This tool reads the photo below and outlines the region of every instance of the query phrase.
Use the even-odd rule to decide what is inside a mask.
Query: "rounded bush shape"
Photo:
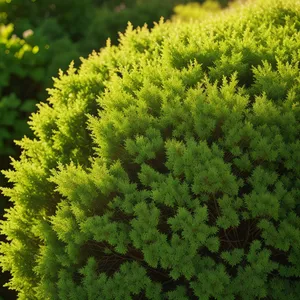
[[[162,6],[161,0],[152,0],[149,6],[149,1],[133,0],[84,0],[75,2],[71,0],[52,0],[26,1],[22,0],[0,1],[0,127],[0,169],[7,169],[10,161],[8,155],[18,156],[19,152],[13,141],[22,138],[25,134],[29,135],[30,131],[26,123],[29,115],[35,111],[36,103],[46,98],[45,89],[52,84],[52,76],[57,75],[59,68],[66,70],[71,60],[79,63],[79,56],[86,56],[94,49],[98,49],[105,45],[107,38],[111,37],[113,43],[117,43],[118,32],[124,30],[129,19],[136,25],[151,24],[162,16],[169,17],[172,13],[172,8],[179,0],[166,0]],[[0,174],[0,185],[6,183]]]
[[[150,33],[146,28],[135,30],[129,27],[119,46],[106,48],[83,62],[79,71],[72,67],[55,82],[48,104],[40,104],[38,113],[32,116],[31,125],[36,139],[25,138],[20,142],[23,152],[19,161],[13,161],[14,170],[5,173],[14,184],[14,188],[3,191],[14,203],[0,229],[10,241],[1,245],[1,266],[12,273],[11,287],[19,292],[19,299],[279,299],[297,299],[300,292],[300,201],[300,174],[299,45],[300,12],[295,0],[285,1],[257,1],[250,5],[199,24],[159,24]]]

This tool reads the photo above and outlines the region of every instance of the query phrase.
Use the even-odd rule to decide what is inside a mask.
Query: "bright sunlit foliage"
[[[178,5],[174,8],[175,15],[173,16],[173,20],[176,21],[190,21],[195,20],[199,21],[207,19],[207,18],[212,16],[214,17],[216,13],[220,13],[222,7],[220,3],[214,0],[209,0],[201,4],[197,2],[193,2],[183,5],[184,4]]]
[[[34,112],[36,103],[45,100],[46,96],[45,90],[53,84],[52,77],[57,76],[59,68],[66,70],[73,59],[77,65],[80,56],[86,56],[94,50],[98,50],[105,45],[107,38],[111,37],[112,43],[117,44],[118,31],[124,31],[130,19],[136,26],[148,23],[151,27],[154,21],[159,21],[161,16],[169,17],[172,13],[173,6],[182,0],[169,0],[165,1],[155,0],[150,1],[140,0],[83,0],[79,1],[69,0],[10,0],[0,0],[0,114],[0,169],[6,169],[9,163],[8,156],[19,154],[19,148],[15,146],[13,140],[22,138],[24,134],[30,133],[27,123],[29,115]],[[0,174],[0,183],[2,186],[2,178]]]
[[[19,299],[90,299],[199,299],[203,300],[266,299],[298,299],[300,292],[300,139],[300,74],[299,70],[300,24],[300,7],[298,0],[259,0],[240,9],[232,10],[218,18],[190,24],[162,23],[150,31],[146,28],[135,30],[129,26],[118,47],[109,45],[98,54],[94,52],[77,70],[71,65],[67,73],[62,72],[51,90],[47,104],[40,104],[38,112],[32,116],[31,125],[35,139],[25,138],[19,143],[23,150],[21,158],[12,162],[13,170],[4,173],[15,186],[3,192],[14,202],[1,225],[1,231],[9,241],[1,244],[1,267],[13,274],[9,286],[18,291]]]

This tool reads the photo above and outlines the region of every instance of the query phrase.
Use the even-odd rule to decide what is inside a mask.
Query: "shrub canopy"
[[[159,24],[153,30],[128,28],[118,47],[110,46],[84,60],[78,71],[71,65],[67,73],[56,79],[47,104],[40,104],[38,112],[32,116],[30,123],[35,139],[24,138],[19,143],[23,150],[20,159],[12,162],[13,170],[4,172],[15,187],[3,191],[14,203],[1,226],[1,232],[7,236],[8,242],[1,245],[1,267],[13,274],[9,286],[18,291],[19,299],[185,299],[297,299],[300,292],[300,179],[300,120],[299,97],[300,93],[299,50],[300,9],[295,0],[283,1],[259,0],[241,9],[233,10],[200,24]]]
[[[175,14],[171,17],[175,21],[181,21],[190,22],[195,20],[200,21],[207,18],[214,16],[215,14],[220,12],[221,8],[222,8],[220,3],[213,0],[208,0],[201,4],[197,2],[191,2],[187,4],[181,4],[174,7],[174,12]]]
[[[19,139],[25,134],[31,134],[27,125],[27,120],[30,114],[35,111],[35,104],[46,98],[45,90],[52,85],[52,76],[57,76],[59,68],[66,70],[73,59],[77,65],[80,55],[86,56],[94,50],[104,46],[110,36],[113,43],[117,43],[118,31],[123,31],[130,19],[134,25],[143,25],[145,22],[152,26],[153,21],[158,21],[161,16],[168,17],[172,14],[173,5],[185,1],[167,0],[162,3],[160,0],[147,1],[143,0],[128,0],[124,1],[118,0],[84,0],[80,1],[66,0],[62,1],[58,0],[0,0],[0,124],[1,128],[0,137],[0,169],[6,169],[9,163],[8,155],[16,156],[18,149],[12,140]],[[0,178],[0,185],[4,179]]]

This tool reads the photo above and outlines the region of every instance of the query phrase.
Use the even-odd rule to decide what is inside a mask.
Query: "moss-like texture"
[[[48,104],[41,104],[37,113],[32,116],[31,126],[35,135],[34,139],[25,138],[20,142],[23,152],[20,159],[12,162],[13,170],[5,173],[15,187],[3,190],[14,204],[1,226],[1,232],[7,236],[8,242],[1,245],[1,266],[12,273],[10,287],[18,291],[19,299],[215,299],[298,299],[300,292],[300,201],[300,174],[299,45],[300,11],[296,1],[266,1],[260,0],[243,8],[228,12],[215,19],[196,24],[159,24],[153,30],[129,28],[118,47],[109,46],[83,62],[78,71],[72,67],[55,81]]]

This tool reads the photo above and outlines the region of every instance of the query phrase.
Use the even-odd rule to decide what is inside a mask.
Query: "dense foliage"
[[[59,67],[65,71],[72,59],[77,64],[81,55],[85,56],[94,49],[98,49],[104,45],[109,36],[113,43],[117,43],[118,31],[124,30],[130,20],[136,25],[141,25],[146,22],[150,26],[162,16],[167,17],[171,15],[173,7],[176,3],[182,3],[186,1],[174,0],[160,1],[128,0],[124,1],[116,0],[103,1],[97,0],[69,1],[45,0],[0,0],[0,169],[7,169],[9,165],[9,154],[15,157],[19,156],[19,147],[15,146],[13,140],[19,139],[25,134],[31,137],[27,122],[28,117],[36,108],[36,103],[46,98],[45,89],[52,85],[52,76],[57,76]],[[0,192],[0,219],[2,218],[3,210],[7,205],[7,201]],[[0,185],[8,184],[0,173]],[[2,291],[0,287],[0,296]]]
[[[136,25],[143,25],[145,21],[152,25],[153,21],[158,21],[161,16],[170,16],[175,1],[167,1],[162,5],[157,1],[153,1],[146,8],[145,1],[127,1],[126,5],[120,6],[121,1],[97,1],[93,0],[77,1],[48,1],[40,0],[34,1],[14,0],[8,1],[0,0],[0,22],[1,26],[0,39],[0,51],[1,56],[0,65],[1,76],[0,85],[0,145],[1,169],[7,161],[6,156],[16,153],[12,140],[21,138],[28,130],[26,123],[27,114],[23,112],[34,112],[35,103],[45,98],[45,89],[52,84],[51,77],[57,75],[59,68],[66,69],[72,60],[78,60],[80,55],[86,55],[94,49],[100,49],[109,37],[116,41],[118,31],[124,29],[130,19]]]
[[[173,7],[176,3],[185,3],[185,0],[149,1],[139,0],[115,1],[88,0],[80,1],[66,0],[62,1],[54,0],[0,0],[0,120],[0,169],[6,169],[9,164],[9,155],[15,156],[20,151],[13,141],[20,138],[25,134],[30,134],[27,123],[28,115],[34,111],[36,103],[46,98],[45,90],[52,85],[52,77],[57,75],[59,69],[65,70],[73,59],[77,65],[80,56],[86,56],[93,50],[97,50],[104,46],[109,37],[113,43],[117,42],[118,32],[125,29],[129,20],[136,26],[146,23],[151,27],[154,21],[158,21],[161,16],[169,17],[172,13]],[[2,208],[3,200],[0,200],[0,215],[2,215]],[[0,185],[5,182],[0,174]]]
[[[214,17],[218,14],[225,12],[229,9],[229,10],[234,9],[234,7],[242,5],[248,1],[246,0],[219,1],[213,0],[207,0],[203,3],[195,2],[190,2],[186,4],[180,4],[174,7],[174,14],[172,17],[172,21],[187,22],[200,22],[209,18]]]
[[[9,166],[9,160],[8,155],[16,155],[16,147],[13,142],[13,140],[22,138],[26,134],[30,133],[26,120],[34,109],[36,101],[32,99],[33,93],[38,93],[38,85],[31,82],[40,82],[35,78],[40,69],[37,64],[38,58],[38,47],[33,45],[28,44],[25,40],[18,38],[13,34],[13,24],[5,25],[0,26],[0,169],[7,169]],[[2,216],[4,207],[6,206],[6,202],[0,192],[0,219]],[[5,182],[3,174],[0,174],[0,185],[2,186]],[[21,86],[20,81],[24,81]]]
[[[0,0],[0,72],[0,124],[1,128],[0,137],[0,168],[5,169],[9,162],[8,155],[15,155],[17,150],[13,142],[14,139],[18,139],[29,133],[27,124],[28,114],[35,110],[35,104],[46,97],[45,89],[52,84],[52,77],[57,76],[59,68],[65,70],[73,59],[77,63],[80,56],[85,56],[93,50],[97,50],[104,46],[109,37],[116,44],[119,31],[124,30],[129,20],[135,25],[142,25],[147,22],[151,27],[154,21],[158,21],[161,16],[170,17],[174,4],[186,1],[167,0],[163,2],[155,0],[150,3],[146,1],[127,0],[123,2],[119,0],[111,1],[88,0],[82,1],[65,0],[61,1],[38,0],[34,1],[14,0]]]
[[[148,1],[134,0],[121,1],[117,0],[112,1],[88,0],[83,1],[31,0],[0,0],[0,169],[8,169],[10,155],[16,157],[19,153],[19,148],[15,145],[14,140],[19,139],[25,135],[31,136],[27,122],[29,116],[36,108],[36,103],[46,98],[46,89],[52,85],[52,77],[57,76],[59,68],[65,70],[73,59],[77,64],[81,55],[85,56],[94,49],[98,49],[105,45],[107,38],[111,37],[112,41],[116,43],[119,31],[123,31],[130,19],[136,25],[143,25],[146,21],[151,27],[154,21],[158,21],[161,16],[167,17],[171,15],[174,5],[185,1],[170,0],[162,2],[154,0],[149,5]],[[6,203],[0,193],[0,219]],[[0,173],[0,185],[7,184]]]
[[[171,18],[175,21],[192,21],[196,20],[199,21],[204,20],[210,17],[215,15],[216,13],[220,13],[222,7],[220,3],[213,0],[209,0],[201,4],[197,2],[192,2],[187,4],[183,4],[177,5],[174,9],[174,16]]]
[[[51,42],[51,47],[49,46],[50,40],[44,33],[45,26],[52,29],[53,35],[56,29],[56,35],[60,36],[60,28],[55,28],[50,20],[34,32],[30,30],[25,31],[22,38],[19,38],[14,30],[13,24],[3,25],[0,24],[0,169],[7,169],[10,161],[9,156],[11,155],[15,157],[19,154],[19,147],[16,147],[14,140],[18,140],[25,135],[31,135],[27,121],[29,116],[36,108],[37,101],[46,98],[45,88],[50,85],[52,76],[58,73],[59,66],[67,68],[70,62],[71,57],[79,56],[79,52],[72,46],[72,42],[68,39],[63,37]],[[7,205],[0,192],[0,218],[2,217],[3,207]],[[0,185],[7,184],[0,173]],[[57,55],[58,51],[62,51],[62,54]]]
[[[150,31],[146,28],[135,30],[129,27],[119,46],[109,46],[85,59],[78,71],[71,65],[67,73],[61,72],[52,89],[47,104],[40,104],[30,123],[35,139],[24,138],[19,143],[23,150],[20,160],[13,160],[13,170],[4,172],[15,187],[3,191],[14,202],[1,225],[1,231],[9,241],[1,244],[1,267],[13,274],[9,286],[18,291],[19,299],[173,299],[297,299],[300,292],[300,179],[300,111],[299,107],[300,83],[299,60],[300,32],[300,10],[296,0],[258,0],[241,10],[229,11],[218,18],[191,24],[160,24]]]

